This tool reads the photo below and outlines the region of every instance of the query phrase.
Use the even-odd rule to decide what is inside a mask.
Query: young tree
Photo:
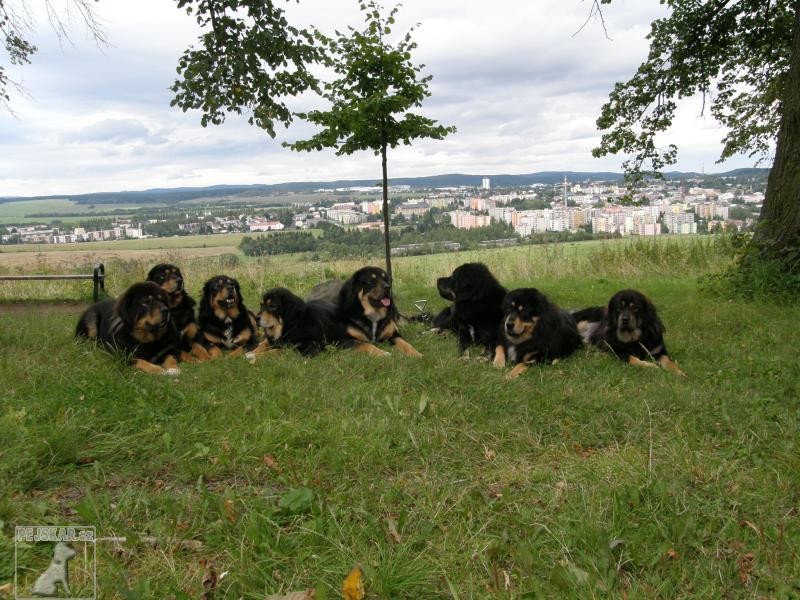
[[[600,145],[592,151],[595,156],[623,153],[633,156],[623,164],[634,181],[646,173],[656,173],[666,165],[675,163],[676,146],[656,147],[655,138],[672,124],[678,98],[701,94],[712,115],[728,128],[720,161],[742,152],[754,156],[767,156],[775,143],[774,161],[768,182],[762,215],[754,237],[751,256],[781,261],[791,274],[800,275],[800,89],[800,2],[793,0],[665,0],[671,11],[668,17],[654,21],[649,35],[650,49],[647,59],[628,82],[616,84],[597,121],[598,128],[604,131]],[[610,4],[613,0],[593,0],[593,11],[600,11],[600,4]]]
[[[328,110],[316,110],[297,115],[324,129],[310,138],[285,145],[296,151],[309,151],[335,147],[337,156],[363,150],[370,150],[381,156],[385,258],[388,272],[391,277],[387,157],[387,150],[420,138],[442,139],[456,128],[441,126],[435,121],[408,111],[420,105],[429,96],[428,83],[433,76],[417,77],[424,65],[416,66],[411,61],[411,52],[418,46],[412,41],[410,30],[394,44],[387,41],[400,5],[394,7],[385,18],[381,15],[382,7],[374,0],[359,3],[367,26],[360,32],[349,26],[347,33],[337,32],[333,39],[318,32],[316,36],[327,50],[327,64],[338,77],[323,85],[321,96],[332,104]]]

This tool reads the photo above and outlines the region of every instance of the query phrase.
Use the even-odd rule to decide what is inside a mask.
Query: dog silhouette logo
[[[41,597],[54,597],[61,596],[58,589],[58,585],[62,586],[64,595],[71,595],[69,587],[69,578],[68,561],[75,557],[76,553],[66,542],[57,542],[54,547],[53,556],[50,564],[46,570],[38,577],[33,587],[33,595]]]

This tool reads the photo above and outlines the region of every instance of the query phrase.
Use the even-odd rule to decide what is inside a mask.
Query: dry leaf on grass
[[[363,581],[363,573],[359,565],[355,565],[343,582],[342,591],[344,600],[362,600],[365,596],[365,591]]]
[[[201,559],[199,562],[204,569],[203,579],[202,580],[203,591],[202,600],[209,600],[214,597],[214,592],[218,585],[219,579],[213,562],[207,559]]]
[[[738,575],[740,580],[743,585],[748,585],[750,578],[750,574],[754,566],[754,555],[751,551],[742,555],[737,559]]]
[[[401,543],[401,537],[397,529],[396,521],[391,517],[387,517],[388,531],[391,538],[397,543]]]
[[[669,560],[673,560],[677,559],[679,555],[677,551],[674,548],[670,548],[667,552],[665,557]]]
[[[282,594],[270,595],[265,598],[265,600],[315,600],[316,596],[315,590],[312,587],[304,591],[291,592],[287,594]]]
[[[234,506],[234,503],[232,499],[226,499],[223,504],[225,515],[227,519],[230,523],[236,523],[236,514]]]

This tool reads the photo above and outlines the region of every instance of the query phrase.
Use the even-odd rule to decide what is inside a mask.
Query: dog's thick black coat
[[[573,313],[584,341],[606,352],[612,353],[625,362],[642,366],[642,363],[653,365],[647,361],[654,360],[664,368],[680,374],[684,374],[670,357],[663,337],[666,330],[658,315],[654,304],[641,292],[631,289],[624,289],[614,294],[605,307],[595,306]]]
[[[110,299],[99,302],[89,307],[79,318],[75,334],[79,338],[95,339],[111,352],[124,354],[132,363],[138,359],[158,366],[171,359],[176,361],[180,351],[180,340],[179,333],[172,320],[168,306],[169,298],[167,293],[157,284],[150,282],[132,284],[117,300]]]
[[[487,356],[494,352],[497,341],[498,327],[503,317],[502,304],[506,291],[483,263],[467,263],[457,267],[449,277],[442,277],[437,280],[437,287],[442,297],[453,302],[450,313],[443,312],[436,316],[449,328],[457,332],[459,354],[463,354],[470,345],[483,346]]]
[[[246,307],[243,301],[238,280],[222,275],[210,278],[204,285],[198,313],[198,323],[199,329],[195,341],[210,351],[234,350],[241,348],[246,351],[254,350],[260,343],[255,316]]]
[[[378,267],[367,266],[358,270],[344,282],[337,296],[335,317],[345,328],[346,334],[363,345],[355,349],[375,354],[384,353],[371,345],[375,343],[387,341],[396,346],[405,354],[415,356],[420,355],[400,334],[398,326],[399,313],[391,293],[392,282],[385,270]]]
[[[305,301],[287,289],[278,287],[264,293],[258,316],[259,325],[264,328],[269,344],[274,347],[293,347],[306,356],[312,356],[320,352],[328,345],[345,347],[353,345],[353,340],[347,334],[345,325],[335,318],[336,305],[330,302],[319,300]]]
[[[495,362],[497,366],[504,366],[506,360],[516,364],[539,363],[550,363],[557,359],[567,357],[581,347],[582,339],[578,332],[576,322],[571,314],[552,303],[545,295],[535,288],[521,288],[509,292],[505,297],[502,305],[503,319],[498,328],[498,346],[495,353]]]
[[[169,308],[172,319],[176,327],[181,334],[181,348],[185,351],[192,351],[192,342],[197,333],[197,322],[195,310],[196,301],[186,293],[184,279],[181,271],[176,265],[163,263],[155,266],[148,273],[147,280],[156,283],[166,291],[169,297]]]

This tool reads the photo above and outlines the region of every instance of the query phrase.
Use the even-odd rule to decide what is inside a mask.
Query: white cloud
[[[22,79],[31,97],[14,97],[15,116],[0,113],[0,195],[34,195],[177,186],[380,177],[380,162],[370,153],[335,158],[333,151],[297,154],[281,147],[280,141],[301,139],[313,130],[299,123],[273,140],[240,117],[230,117],[223,126],[202,128],[198,114],[169,107],[178,57],[198,36],[193,19],[165,0],[144,0],[123,3],[103,0],[96,6],[111,45],[102,49],[93,44],[79,27],[73,30],[73,43],[60,44],[43,18],[38,17],[35,42],[40,49],[32,64],[11,73]],[[455,125],[459,132],[441,141],[422,140],[390,152],[389,176],[417,176],[444,173],[523,173],[541,170],[619,170],[622,157],[592,158],[590,151],[600,140],[594,123],[613,83],[631,76],[646,54],[649,23],[665,10],[661,5],[633,0],[619,0],[604,8],[610,42],[596,18],[575,36],[588,14],[590,3],[577,1],[461,0],[406,0],[400,10],[397,33],[419,22],[414,38],[419,44],[414,61],[426,64],[425,73],[434,75],[422,113],[448,125]],[[723,133],[711,119],[697,119],[698,105],[688,102],[666,141],[680,145],[678,170],[712,170],[752,165],[752,160],[739,159],[715,166]],[[317,25],[325,31],[363,25],[355,0],[302,0],[286,4],[292,22]],[[298,106],[309,108],[316,100],[305,97]]]

